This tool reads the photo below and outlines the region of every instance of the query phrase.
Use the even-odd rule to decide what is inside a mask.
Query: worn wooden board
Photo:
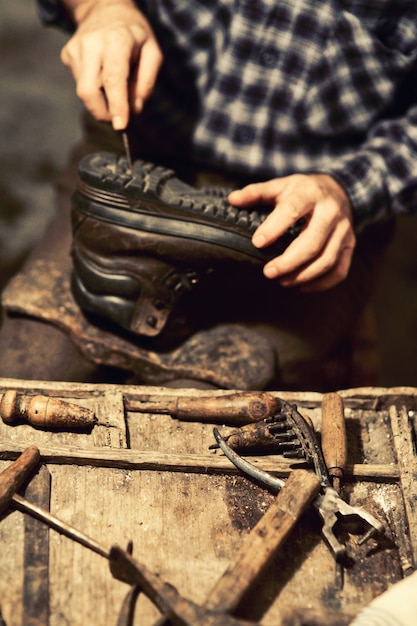
[[[207,447],[213,442],[212,425],[195,422],[182,422],[167,415],[142,414],[126,410],[126,399],[149,393],[172,396],[173,390],[164,388],[41,382],[0,379],[0,393],[10,388],[51,395],[95,409],[98,421],[91,434],[44,432],[27,425],[7,426],[0,422],[0,471],[30,443],[38,445],[51,475],[51,512],[85,532],[108,549],[113,543],[125,548],[132,539],[134,556],[192,600],[203,603],[246,536],[267,509],[275,495],[246,480],[219,452],[211,453]],[[238,610],[247,618],[261,620],[264,626],[280,626],[294,609],[322,612],[335,611],[344,624],[368,602],[400,578],[416,563],[417,547],[416,515],[412,486],[416,469],[413,420],[417,405],[416,389],[363,389],[343,391],[349,446],[349,465],[343,495],[350,503],[364,506],[387,524],[386,538],[377,549],[373,542],[358,547],[356,535],[349,535],[348,547],[355,560],[346,572],[343,590],[335,588],[334,561],[320,537],[320,524],[313,511],[308,511],[253,593]],[[92,624],[96,626],[117,624],[117,616],[129,587],[112,579],[106,560],[51,530],[49,569],[49,626]],[[23,613],[24,585],[23,567],[25,534],[22,514],[14,512],[0,520],[0,607],[7,626],[21,626]],[[298,404],[320,430],[320,393],[276,393],[285,399]],[[260,467],[284,476],[290,471],[289,463],[270,456],[252,459]],[[146,599],[140,599],[136,624],[153,624],[159,614]],[[204,395],[229,393],[191,390],[174,390],[181,395]]]

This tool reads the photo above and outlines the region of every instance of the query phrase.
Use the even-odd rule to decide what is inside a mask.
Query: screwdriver
[[[325,394],[322,399],[322,416],[321,439],[321,445],[328,472],[335,490],[339,493],[344,471],[347,461],[347,439],[343,400],[339,393],[333,392]]]

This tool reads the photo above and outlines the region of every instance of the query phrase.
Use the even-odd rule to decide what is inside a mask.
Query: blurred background
[[[79,115],[81,107],[75,95],[72,77],[60,61],[59,53],[67,38],[65,34],[40,26],[34,0],[2,1],[0,9],[0,81],[1,87],[0,112],[0,290],[20,267],[29,251],[37,241],[54,212],[54,198],[53,181],[56,173],[65,161],[70,149],[80,136]],[[380,386],[417,386],[417,216],[399,218],[397,234],[386,258],[374,300],[381,370]]]

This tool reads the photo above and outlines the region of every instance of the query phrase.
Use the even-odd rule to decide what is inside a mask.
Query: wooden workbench
[[[230,393],[221,391],[175,390],[159,387],[25,381],[0,378],[0,394],[9,389],[50,395],[94,409],[99,420],[91,433],[45,432],[25,424],[12,427],[0,422],[0,467],[1,471],[30,443],[39,446],[45,466],[29,484],[27,497],[50,507],[51,512],[90,536],[107,548],[116,543],[124,548],[133,540],[133,555],[192,600],[201,604],[227,567],[244,538],[267,509],[274,496],[242,476],[219,451],[210,453],[208,446],[213,442],[212,425],[198,422],[182,422],[167,415],[140,414],[129,409],[142,394],[214,395]],[[388,389],[366,388],[343,391],[349,446],[349,464],[343,495],[350,503],[365,507],[386,524],[386,537],[377,545],[373,540],[359,547],[355,533],[347,536],[352,565],[345,572],[343,589],[336,588],[334,562],[320,535],[320,524],[313,510],[307,512],[264,577],[238,612],[267,626],[298,625],[291,617],[298,609],[306,620],[325,615],[328,626],[345,625],[364,605],[414,568],[417,556],[417,523],[413,482],[417,468],[415,448],[415,417],[417,409],[417,390],[408,388]],[[115,625],[128,587],[112,578],[106,560],[14,510],[0,520],[0,608],[6,626]],[[296,403],[302,412],[310,416],[319,431],[321,418],[319,393],[278,393],[280,397]],[[284,476],[290,471],[289,463],[271,455],[252,459],[257,466]],[[140,598],[135,623],[143,625],[154,624],[159,614],[148,600]]]

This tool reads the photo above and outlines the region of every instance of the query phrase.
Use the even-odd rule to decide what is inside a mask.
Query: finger
[[[332,270],[316,279],[301,285],[300,289],[304,292],[317,292],[329,289],[335,286],[344,280],[348,275],[353,254],[353,248],[347,247],[342,250],[339,260]]]
[[[163,61],[163,57],[159,47],[154,39],[148,39],[144,44],[140,52],[139,58],[133,82],[133,107],[136,113],[140,113],[143,107],[144,102],[149,98],[154,88],[161,65]]]
[[[334,281],[339,282],[347,277],[355,244],[355,237],[352,230],[344,224],[339,224],[335,230],[329,237],[319,254],[309,262],[302,266],[290,276],[284,276],[279,282],[284,286],[292,286],[310,283],[321,277],[327,277],[326,282]]]
[[[330,202],[322,205],[320,210],[316,209],[311,215],[309,221],[301,232],[286,249],[280,256],[276,257],[264,266],[264,274],[269,278],[274,278],[299,271],[301,267],[312,262],[317,257],[323,253],[335,227],[334,221],[335,217],[334,204]],[[327,248],[327,253],[329,257],[333,252],[336,258],[338,249],[334,243],[332,248]],[[339,234],[336,240],[340,242],[343,238]]]
[[[238,206],[250,206],[258,203],[263,204],[271,203],[275,204],[277,198],[285,186],[287,179],[283,178],[281,179],[277,178],[261,183],[254,183],[246,186],[239,190],[234,190],[229,194],[228,199],[231,204]]]
[[[75,44],[71,41],[61,50],[61,60],[72,72],[76,85],[76,94],[95,118],[101,120],[108,120],[109,118],[106,99],[101,89],[101,55],[99,47],[96,46],[93,40],[88,39],[82,44]]]
[[[252,238],[252,242],[255,247],[261,248],[271,244],[282,235],[301,218],[312,212],[314,208],[314,203],[308,195],[301,191],[297,191],[286,197],[282,194],[281,198],[277,203],[274,209],[256,230]]]
[[[124,130],[128,124],[129,116],[128,83],[129,77],[132,52],[135,48],[135,45],[131,38],[126,36],[126,30],[118,30],[110,33],[107,38],[103,53],[102,84],[106,94],[108,110],[114,130]]]

